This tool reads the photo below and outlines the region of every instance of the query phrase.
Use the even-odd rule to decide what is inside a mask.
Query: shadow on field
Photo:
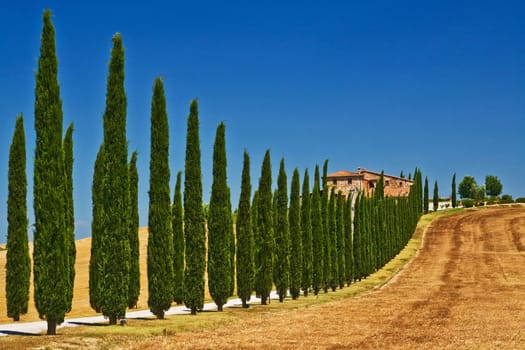
[[[27,336],[41,336],[41,334],[35,333],[23,332],[19,331],[7,330],[0,330],[0,334],[10,335]]]
[[[84,326],[96,326],[100,327],[109,326],[109,324],[105,323],[96,323],[86,322],[72,321],[68,321],[67,323],[75,325]]]

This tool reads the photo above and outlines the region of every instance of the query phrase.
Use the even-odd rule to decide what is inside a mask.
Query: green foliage
[[[148,305],[152,313],[160,319],[164,319],[164,313],[170,308],[173,297],[173,239],[171,215],[169,151],[169,130],[163,81],[158,77],[154,83],[151,107],[151,133],[149,199],[148,232],[149,230],[148,243],[147,270],[148,274]]]
[[[349,194],[345,205],[343,217],[345,246],[344,250],[345,268],[345,279],[348,287],[353,280],[354,276],[354,264],[353,243],[352,220],[352,200],[353,202],[352,194]]]
[[[465,176],[459,184],[458,188],[458,192],[461,198],[472,198],[470,199],[476,198],[477,183],[476,182],[473,176]]]
[[[500,203],[504,204],[513,203],[513,201],[512,196],[508,194],[505,194],[501,196],[501,198]],[[521,199],[521,198],[516,199],[516,201],[517,203],[519,199],[520,201]]]
[[[231,288],[232,278],[232,262],[231,258],[232,252],[231,248],[234,243],[231,238],[232,224],[230,195],[227,183],[227,175],[226,170],[227,166],[225,136],[225,127],[224,123],[220,123],[217,128],[216,133],[213,156],[213,182],[209,208],[208,231],[208,284],[210,293],[220,312],[232,292]]]
[[[245,150],[244,155],[242,175],[241,191],[239,201],[236,228],[237,247],[236,266],[237,293],[242,302],[244,308],[246,308],[254,288],[254,236],[252,228],[252,223],[250,203],[251,193],[250,164],[249,154]]]
[[[103,198],[103,230],[101,242],[102,272],[103,277],[100,283],[102,313],[109,318],[110,324],[116,324],[117,318],[124,318],[127,305],[130,263],[129,228],[130,207],[129,196],[129,182],[128,151],[126,135],[126,96],[124,88],[124,49],[121,36],[118,32],[114,35],[107,81],[106,104],[104,115],[104,175]]]
[[[429,178],[425,177],[424,190],[423,209],[425,214],[427,214],[429,211],[429,190],[428,179]]]
[[[338,282],[341,289],[343,288],[345,283],[347,274],[346,271],[346,265],[345,261],[346,255],[345,224],[344,220],[345,210],[345,203],[342,192],[340,190],[337,196],[336,211],[336,241],[337,263]]]
[[[290,231],[290,242],[291,248],[290,253],[290,294],[294,300],[298,298],[300,294],[303,269],[302,239],[301,220],[300,191],[300,184],[299,171],[295,167],[292,177],[290,196],[289,223]]]
[[[312,285],[313,259],[312,242],[312,228],[311,205],[311,199],[308,169],[305,169],[302,188],[301,209],[301,220],[300,224],[302,233],[302,265],[301,288],[306,298],[309,290]]]
[[[434,184],[433,199],[433,207],[434,211],[437,211],[439,207],[439,195],[438,184],[436,180]]]
[[[267,150],[263,161],[257,197],[257,229],[255,237],[256,250],[255,260],[256,264],[255,271],[255,289],[258,296],[260,296],[262,305],[266,304],[272,288],[273,264],[274,241],[272,205],[272,192],[271,188],[272,184],[270,152],[271,151]]]
[[[199,129],[198,106],[197,100],[192,100],[190,107],[190,112],[188,118],[185,165],[184,202],[184,230],[185,242],[186,262],[184,274],[184,301],[186,306],[190,309],[192,314],[195,315],[197,311],[202,309],[204,301],[204,275],[206,268],[206,246],[205,225],[202,201],[202,183],[201,160]]]
[[[67,300],[68,305],[67,312],[71,312],[73,295],[75,276],[76,247],[75,242],[75,224],[74,211],[73,188],[73,163],[74,159],[73,154],[73,123],[71,123],[68,128],[63,142],[64,156],[65,185],[64,198],[65,208],[66,244],[68,247],[68,259],[69,281]]]
[[[456,174],[454,173],[452,180],[452,192],[451,197],[452,207],[455,208],[457,207],[457,197],[456,190],[457,192],[456,181]]]
[[[183,303],[184,299],[184,276],[185,254],[185,245],[183,223],[184,223],[183,212],[183,205],[181,188],[182,182],[181,177],[183,173],[179,171],[177,175],[172,208],[172,219],[173,241],[173,268],[174,280],[173,278],[174,290],[173,301],[179,304]]]
[[[327,183],[328,164],[328,160],[325,160],[323,167],[322,187],[321,208],[322,236],[322,242],[323,240],[322,249],[323,253],[322,257],[323,269],[323,287],[326,294],[328,290],[332,276],[331,274],[332,270],[331,263],[332,265],[330,231],[329,222],[328,201],[329,191]]]
[[[337,240],[337,216],[336,205],[337,199],[335,193],[335,189],[336,188],[332,187],[329,199],[328,206],[328,227],[329,229],[327,238],[329,242],[327,246],[329,250],[330,263],[329,266],[330,270],[329,273],[328,286],[334,291],[336,290],[339,278],[338,273],[338,263]]]
[[[464,199],[463,198],[462,203],[465,208],[470,208],[474,206],[474,200],[470,199]]]
[[[19,115],[17,118],[13,137],[9,152],[8,189],[7,212],[7,219],[8,225],[7,229],[6,258],[6,283],[5,288],[6,292],[7,312],[7,316],[11,318],[15,321],[19,320],[21,314],[26,314],[28,310],[29,291],[31,266],[28,243],[27,193],[26,156],[26,145],[23,116]]]
[[[129,185],[130,207],[129,233],[130,257],[130,268],[128,292],[128,299],[127,304],[128,308],[132,308],[136,307],[140,292],[140,274],[139,251],[139,219],[138,196],[138,183],[139,179],[137,167],[137,160],[138,154],[135,150],[132,154],[129,166]]]
[[[312,288],[316,296],[324,284],[324,270],[323,251],[324,239],[321,208],[320,185],[319,165],[316,165],[314,177],[314,182],[311,199],[311,216],[312,238],[313,264],[312,275]]]
[[[94,172],[92,186],[92,212],[91,237],[92,235],[89,268],[89,295],[90,305],[96,312],[100,312],[102,295],[101,296],[102,266],[102,239],[104,231],[104,205],[103,201],[104,191],[104,145],[102,144],[99,149],[94,166]]]
[[[57,75],[58,71],[58,61],[56,55],[54,26],[51,20],[51,10],[45,10],[43,17],[43,27],[41,41],[40,54],[36,76],[35,101],[35,124],[36,142],[34,162],[33,201],[35,221],[33,261],[34,267],[34,295],[35,305],[40,317],[47,320],[48,326],[48,334],[56,334],[56,325],[62,323],[68,308],[67,298],[69,289],[68,246],[66,239],[66,229],[64,209],[65,178],[62,142],[62,105]]]
[[[497,176],[491,175],[487,175],[485,178],[485,184],[486,194],[489,196],[497,196],[501,194],[503,186],[502,185],[501,181],[499,180]]]
[[[519,197],[515,199],[515,202],[518,203],[525,203],[525,197]],[[510,196],[511,201],[512,200],[512,196]],[[508,194],[507,196],[509,196]]]
[[[288,212],[288,202],[287,179],[285,168],[284,158],[281,159],[278,177],[278,184],[276,196],[276,207],[275,214],[276,220],[275,243],[275,250],[274,281],[279,297],[280,302],[283,302],[290,284],[290,238]]]

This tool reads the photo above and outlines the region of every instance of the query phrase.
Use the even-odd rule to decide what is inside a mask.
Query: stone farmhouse
[[[341,192],[344,197],[355,194],[362,190],[367,197],[372,195],[381,175],[381,173],[371,171],[364,168],[358,168],[356,173],[344,170],[327,175],[327,184],[330,191],[335,187],[335,193]],[[392,196],[396,197],[403,196],[408,196],[410,189],[413,184],[413,181],[405,178],[384,174],[384,192],[385,196]]]

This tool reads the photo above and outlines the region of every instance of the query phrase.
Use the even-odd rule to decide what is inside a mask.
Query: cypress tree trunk
[[[313,260],[312,287],[315,295],[318,294],[324,283],[324,278],[323,245],[324,247],[323,238],[323,230],[321,208],[319,167],[316,164],[314,179],[314,183],[312,192],[311,209],[312,242]]]
[[[205,225],[202,201],[202,176],[200,158],[199,122],[198,115],[198,104],[197,100],[192,100],[190,107],[188,122],[185,167],[184,204],[184,223],[186,262],[184,274],[184,301],[186,305],[191,311],[191,315],[196,315],[197,310],[201,310],[204,302],[204,275],[206,268],[206,246]]]
[[[438,210],[439,204],[439,193],[437,179],[434,184],[433,199],[433,210],[436,211]]]
[[[164,318],[164,312],[170,308],[174,293],[173,280],[173,238],[171,216],[169,153],[169,130],[163,81],[158,77],[154,84],[151,108],[151,135],[149,204],[148,227],[149,232],[148,241],[147,269],[148,275],[148,305],[152,313],[160,319]]]
[[[311,209],[311,200],[308,169],[305,169],[302,189],[301,212],[301,217],[302,245],[302,255],[303,259],[302,272],[302,281],[301,286],[304,296],[308,297],[308,292],[312,285],[313,256],[312,247],[312,232]]]
[[[213,159],[213,179],[212,190],[210,199],[208,229],[208,284],[210,295],[218,307],[218,311],[222,311],[223,306],[227,301],[228,297],[231,296],[232,273],[231,246],[232,242],[230,237],[232,229],[230,195],[227,183],[227,179],[226,166],[227,168],[225,137],[225,125],[221,122],[217,128],[214,146]]]
[[[252,229],[250,201],[251,193],[250,164],[250,159],[248,154],[245,150],[244,155],[242,175],[241,190],[238,208],[238,213],[236,225],[237,249],[236,263],[237,285],[237,292],[242,301],[243,308],[247,308],[254,286],[254,238]]]
[[[89,295],[90,305],[96,312],[100,312],[102,295],[101,294],[102,269],[101,242],[103,233],[104,221],[103,217],[104,213],[103,203],[104,183],[103,185],[104,171],[104,147],[102,143],[99,149],[94,167],[94,172],[92,186],[92,235],[90,256],[89,269]]]
[[[276,201],[277,206],[276,211],[275,251],[274,281],[279,297],[279,301],[283,302],[290,284],[290,238],[288,214],[288,205],[287,176],[285,170],[284,157],[280,163]]]
[[[8,225],[7,229],[6,260],[6,290],[7,316],[13,318],[17,322],[20,318],[20,314],[26,314],[28,309],[31,264],[29,253],[28,242],[27,193],[26,156],[26,146],[23,116],[18,115],[9,154],[8,187],[7,214],[7,219]]]
[[[140,273],[139,250],[139,219],[138,196],[138,183],[139,179],[137,167],[137,160],[138,154],[136,150],[132,154],[129,167],[129,183],[130,205],[129,235],[130,253],[130,268],[127,305],[129,309],[136,307],[140,292]]]
[[[272,184],[270,152],[267,150],[263,161],[259,185],[257,203],[257,225],[256,244],[257,246],[255,284],[256,293],[261,297],[261,304],[266,305],[272,288],[273,264],[274,240],[273,224],[272,205],[272,193],[271,188]]]
[[[74,287],[75,273],[76,249],[74,229],[75,231],[74,205],[73,194],[73,135],[73,123],[71,123],[67,129],[63,144],[64,152],[65,189],[65,214],[66,236],[66,243],[68,246],[68,259],[69,281],[67,300],[67,312],[71,312]]]
[[[173,281],[174,287],[174,295],[173,299],[178,305],[184,302],[184,268],[185,254],[184,247],[183,210],[183,206],[181,190],[181,180],[182,172],[178,171],[177,175],[172,211],[173,246],[173,269],[174,277]]]
[[[100,282],[101,312],[110,319],[110,324],[116,324],[117,319],[125,318],[129,285],[130,265],[129,227],[130,211],[128,153],[126,134],[126,97],[124,89],[124,49],[121,36],[118,32],[113,38],[113,45],[107,81],[106,104],[104,115],[104,163],[103,208],[104,214],[101,242],[102,278]]]
[[[300,196],[300,183],[299,172],[297,168],[295,168],[293,173],[291,185],[290,198],[289,220],[291,248],[290,261],[290,292],[293,300],[296,300],[300,295],[302,275],[303,270],[302,243],[301,219]]]
[[[48,320],[48,334],[56,334],[56,323],[62,323],[68,307],[67,299],[69,287],[68,250],[64,211],[65,205],[64,201],[65,181],[62,141],[62,105],[57,75],[58,69],[58,64],[55,47],[55,31],[52,23],[50,10],[45,10],[43,17],[43,27],[41,42],[40,54],[36,76],[35,101],[35,122],[36,142],[34,164],[34,198],[33,202],[35,219],[33,260],[34,268],[34,299],[40,318]]]

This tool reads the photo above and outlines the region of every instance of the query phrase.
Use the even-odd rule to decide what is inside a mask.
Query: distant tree
[[[322,249],[323,275],[324,279],[323,284],[324,292],[327,293],[330,286],[330,282],[332,279],[332,266],[331,245],[329,221],[329,211],[328,207],[329,201],[329,192],[327,180],[328,168],[328,160],[325,160],[323,167],[322,187],[321,208],[322,232],[323,242]]]
[[[288,201],[287,178],[285,167],[284,158],[281,159],[278,178],[277,199],[276,218],[275,249],[274,281],[279,297],[279,301],[283,302],[290,285],[290,237],[288,213]]]
[[[173,278],[173,237],[171,215],[169,152],[169,130],[163,79],[157,78],[154,83],[151,107],[151,132],[149,198],[148,223],[148,252],[147,261],[148,283],[148,304],[150,311],[160,319],[164,319],[165,312],[170,308],[174,293]]]
[[[403,170],[401,170],[400,174],[400,178],[405,178],[405,176]]]
[[[177,176],[172,207],[172,218],[173,240],[173,268],[174,278],[173,282],[174,286],[174,293],[173,300],[178,304],[184,303],[184,277],[185,255],[185,245],[183,223],[184,223],[182,194],[181,189],[181,182],[182,172],[178,171]]]
[[[301,286],[305,298],[308,294],[308,292],[312,285],[313,260],[312,241],[311,201],[308,169],[305,169],[302,188],[301,209],[301,220],[300,224],[302,233],[302,269]]]
[[[503,187],[501,182],[498,178],[497,176],[491,175],[487,175],[485,178],[485,184],[486,194],[491,197],[498,196],[502,193],[502,189]]]
[[[236,261],[237,289],[237,293],[242,302],[242,307],[247,309],[248,305],[247,303],[250,299],[254,288],[254,237],[252,227],[252,223],[250,203],[251,193],[250,164],[249,154],[245,150],[244,154],[241,189],[238,208],[238,213],[236,225],[237,251]]]
[[[301,218],[300,195],[300,183],[299,172],[297,168],[295,168],[293,173],[291,185],[290,198],[289,220],[291,249],[290,252],[290,293],[293,300],[297,299],[300,295],[303,267],[302,241]]]
[[[66,244],[68,247],[68,263],[69,279],[67,301],[68,307],[66,312],[71,312],[74,288],[75,274],[76,249],[75,236],[74,202],[73,195],[73,164],[74,160],[73,153],[73,123],[70,123],[65,135],[63,142],[64,156],[65,185],[64,192],[65,197],[64,200],[65,208],[64,212],[65,216],[66,236]]]
[[[106,104],[104,115],[104,167],[103,210],[103,232],[101,242],[102,281],[100,283],[101,301],[101,312],[109,318],[109,324],[114,325],[118,319],[125,317],[128,295],[130,260],[129,231],[129,217],[130,213],[129,196],[129,178],[128,151],[126,135],[126,111],[127,105],[124,84],[124,49],[121,36],[118,32],[113,37],[113,43],[107,81]]]
[[[384,194],[384,171],[382,171],[377,183],[376,187],[374,191],[374,198],[379,199],[383,199],[385,195]]]
[[[206,247],[205,220],[203,211],[202,194],[202,183],[201,160],[199,129],[198,106],[197,100],[192,100],[190,107],[190,111],[188,120],[185,167],[184,202],[184,224],[185,240],[186,262],[184,274],[184,282],[185,294],[184,301],[186,305],[191,311],[191,315],[196,315],[197,311],[203,309],[204,299],[204,275],[206,268]]]
[[[479,200],[483,200],[485,199],[485,195],[486,191],[484,184],[483,186],[480,186],[476,187],[475,194],[473,198]]]
[[[470,198],[472,199],[476,197],[476,194],[477,184],[473,176],[465,176],[459,184],[458,189],[459,194],[461,198]]]
[[[65,177],[62,138],[62,125],[63,121],[62,104],[58,79],[58,61],[56,55],[55,31],[51,18],[51,10],[44,10],[40,52],[36,77],[34,118],[35,122],[36,143],[34,161],[33,201],[35,221],[34,230],[34,248],[33,252],[34,302],[40,318],[47,320],[47,335],[56,335],[56,324],[61,324],[68,309],[69,281],[68,244],[66,230],[64,209],[65,189]]]
[[[136,307],[140,292],[140,276],[139,247],[139,224],[138,189],[138,178],[137,160],[138,154],[135,150],[132,154],[129,166],[129,183],[130,205],[129,235],[130,253],[130,270],[128,292],[128,300],[127,304],[128,308],[132,308]]]
[[[7,308],[7,316],[18,322],[21,314],[26,314],[28,310],[31,264],[28,243],[27,192],[26,155],[26,145],[23,116],[19,115],[16,120],[15,130],[9,152],[7,219],[8,225],[7,229],[6,278],[5,284]]]
[[[433,210],[436,211],[438,210],[439,204],[439,197],[438,186],[437,179],[434,184],[433,201]]]
[[[104,205],[103,201],[104,189],[104,146],[102,143],[99,148],[94,166],[94,172],[92,184],[92,205],[91,244],[89,268],[89,295],[90,305],[96,312],[100,312],[102,295],[101,296],[102,268],[102,239],[104,231]]]
[[[424,189],[424,193],[423,206],[424,212],[426,215],[429,211],[429,190],[428,179],[429,178],[425,177]]]
[[[208,285],[210,294],[212,298],[217,306],[219,311],[223,311],[223,306],[231,295],[232,272],[231,247],[232,242],[230,235],[232,229],[232,225],[230,195],[227,183],[227,174],[226,170],[227,166],[225,135],[225,126],[222,122],[217,126],[213,155],[213,181],[209,208],[208,231]]]
[[[259,183],[259,187],[257,197],[257,217],[256,250],[255,287],[257,295],[261,297],[261,304],[266,305],[272,288],[274,241],[274,232],[272,208],[272,193],[271,188],[272,184],[270,151],[267,150],[263,161]]]
[[[452,207],[455,208],[457,207],[457,197],[456,190],[457,192],[456,179],[456,175],[455,172],[452,178],[452,192],[451,197]]]
[[[311,216],[313,257],[312,280],[312,288],[316,296],[319,292],[319,290],[324,287],[324,269],[323,254],[324,236],[323,232],[322,219],[320,191],[320,183],[319,166],[316,164],[311,201]]]

